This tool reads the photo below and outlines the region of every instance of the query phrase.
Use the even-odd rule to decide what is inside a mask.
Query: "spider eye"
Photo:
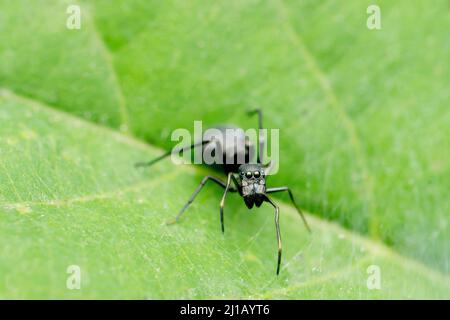
[[[252,176],[252,172],[248,171],[247,171],[245,175],[246,175],[246,178],[251,178]]]
[[[259,171],[255,171],[253,174],[255,178],[259,178],[260,176],[260,172]]]

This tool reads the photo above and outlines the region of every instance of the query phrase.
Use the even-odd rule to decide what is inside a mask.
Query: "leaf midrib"
[[[110,49],[102,37],[97,25],[95,19],[91,17],[90,6],[86,4],[89,9],[85,10],[85,14],[90,22],[94,36],[97,40],[101,51],[105,60],[107,67],[109,70],[112,78],[112,82],[114,87],[117,100],[119,107],[119,112],[121,120],[121,124],[119,129],[123,132],[127,132],[131,129],[129,111],[127,105],[120,82],[120,79],[114,66],[114,57]]]

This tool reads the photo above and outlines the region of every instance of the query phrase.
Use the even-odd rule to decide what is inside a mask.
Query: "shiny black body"
[[[226,181],[216,177],[209,175],[203,178],[200,184],[183,207],[174,220],[170,221],[169,224],[177,222],[188,207],[192,203],[207,181],[212,181],[225,189],[220,203],[220,217],[222,232],[224,232],[224,206],[226,197],[229,192],[237,192],[243,199],[248,208],[259,207],[265,202],[269,203],[275,210],[275,223],[278,247],[277,276],[280,270],[282,248],[281,243],[281,236],[279,222],[279,208],[267,194],[279,192],[287,192],[293,205],[297,210],[305,224],[306,228],[310,231],[309,227],[303,214],[295,201],[291,190],[287,187],[266,188],[266,181],[267,175],[270,169],[270,164],[263,164],[263,153],[265,144],[262,133],[263,128],[262,121],[262,111],[258,109],[249,112],[249,114],[258,114],[259,126],[259,145],[258,154],[255,162],[254,146],[245,135],[244,131],[234,126],[220,126],[206,131],[201,141],[180,149],[170,151],[146,163],[137,163],[136,166],[150,166],[174,153],[179,153],[183,151],[196,148],[201,147],[203,152],[202,155],[206,152],[217,157],[216,159],[222,159],[221,163],[210,164],[214,167],[223,171],[227,177]],[[226,134],[227,129],[232,129],[233,133],[231,136]]]
[[[255,149],[253,145],[247,138],[243,129],[232,125],[223,125],[207,129],[203,135],[202,141],[210,141],[202,145],[202,154],[206,153],[220,154],[221,162],[212,164],[210,166],[219,171],[223,171],[227,176],[229,172],[238,173],[239,166],[243,164],[247,164],[255,160],[255,156],[254,155]],[[215,131],[219,133],[219,135],[214,135]]]

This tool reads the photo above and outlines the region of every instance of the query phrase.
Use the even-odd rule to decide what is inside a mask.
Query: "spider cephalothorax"
[[[248,208],[252,208],[254,204],[258,208],[266,198],[265,193],[266,193],[265,176],[263,167],[259,164],[245,164],[240,166],[238,171],[241,182],[242,188],[242,195],[246,204]]]

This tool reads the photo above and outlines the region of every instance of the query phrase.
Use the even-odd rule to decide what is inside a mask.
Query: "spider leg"
[[[271,204],[275,209],[275,221],[277,240],[278,248],[278,252],[277,269],[276,274],[279,275],[281,261],[282,249],[282,245],[280,229],[279,220],[279,208],[267,195],[265,200]]]
[[[179,221],[179,220],[185,211],[188,207],[195,199],[195,198],[205,185],[208,180],[211,180],[220,186],[224,188],[226,188],[227,184],[218,178],[211,176],[205,176],[197,188],[191,196],[188,201],[183,207],[178,214],[174,219],[167,222],[167,224],[173,224]],[[233,188],[230,188],[229,191],[233,192],[237,191]]]
[[[228,172],[227,182],[225,188],[225,190],[220,203],[220,217],[222,233],[224,233],[224,206],[227,193],[229,190],[231,183],[233,174],[231,171],[229,174]]]
[[[309,233],[311,233],[311,230],[303,213],[296,203],[293,195],[289,187],[283,186],[285,187],[282,187],[268,188],[266,191],[267,194],[279,192],[288,192],[290,199],[292,203],[298,212],[302,219]]]
[[[238,191],[239,195],[243,196],[242,195],[242,186],[241,186],[236,178],[236,177],[233,173],[232,178],[233,182],[237,191]]]
[[[259,163],[263,163],[264,159],[265,140],[263,130],[263,114],[261,109],[258,108],[253,110],[248,111],[248,115],[254,115],[256,112],[258,115],[258,121],[259,135],[258,140],[259,144],[258,157],[257,162]]]
[[[267,164],[263,164],[263,167],[265,171],[265,175],[267,176],[270,175],[271,172],[274,166],[274,161],[270,160]]]
[[[195,148],[199,146],[202,146],[212,141],[208,140],[203,140],[203,141],[192,144],[192,145],[176,149],[177,150],[171,150],[166,152],[160,156],[157,157],[153,159],[148,162],[139,162],[135,164],[135,167],[146,167],[151,166],[156,163],[173,154],[175,154],[189,150]]]

